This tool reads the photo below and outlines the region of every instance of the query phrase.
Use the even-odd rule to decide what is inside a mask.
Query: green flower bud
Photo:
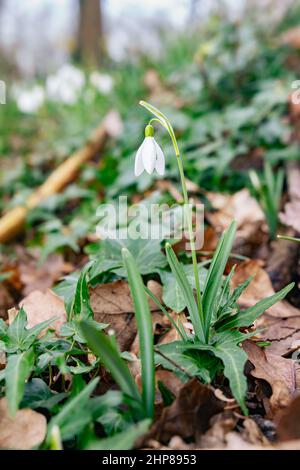
[[[150,124],[148,124],[145,128],[145,137],[153,137],[154,135],[154,129],[152,125]]]

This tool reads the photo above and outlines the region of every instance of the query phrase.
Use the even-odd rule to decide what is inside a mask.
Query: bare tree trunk
[[[97,65],[102,61],[105,51],[102,10],[100,0],[79,0],[79,22],[76,58],[84,64],[93,66]]]

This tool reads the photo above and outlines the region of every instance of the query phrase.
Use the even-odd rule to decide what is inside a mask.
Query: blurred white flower
[[[159,175],[163,176],[165,169],[165,157],[162,150],[155,140],[154,137],[154,131],[152,126],[148,125],[145,130],[145,138],[142,144],[139,148],[136,155],[135,162],[135,175],[138,176],[143,173],[144,169],[148,174],[152,174],[155,169]]]
[[[114,85],[114,81],[112,77],[108,74],[102,74],[97,72],[93,72],[90,76],[90,81],[93,86],[100,92],[105,95],[109,94],[112,90]]]
[[[54,74],[49,76],[46,81],[46,88],[47,96],[52,100],[61,102],[65,104],[74,104],[78,99],[79,94],[85,84],[85,76],[83,72],[79,69],[69,64],[65,64]]]
[[[36,85],[29,89],[21,88],[16,87],[13,92],[18,108],[21,112],[29,114],[37,112],[40,107],[41,107],[45,100],[45,92],[43,86]]]

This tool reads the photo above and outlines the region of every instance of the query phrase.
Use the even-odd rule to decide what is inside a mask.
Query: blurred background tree
[[[102,62],[105,55],[105,41],[103,23],[103,15],[102,2],[99,0],[79,0],[79,22],[78,29],[77,46],[75,54],[75,59],[84,64],[90,66],[94,66],[98,65]]]

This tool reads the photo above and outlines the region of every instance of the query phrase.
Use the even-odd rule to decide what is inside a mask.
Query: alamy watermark
[[[5,105],[6,103],[6,83],[2,80],[0,80],[0,105]]]
[[[96,226],[96,234],[101,239],[123,240],[128,239],[136,240],[140,239],[185,241],[185,247],[188,252],[191,249],[190,244],[191,239],[189,234],[192,233],[197,251],[202,248],[204,241],[204,205],[190,203],[181,205],[177,204],[171,205],[142,202],[134,205],[129,205],[127,196],[120,196],[116,202],[111,204],[103,204],[98,207],[96,214],[98,222]],[[190,230],[189,221],[192,221],[192,232]]]

